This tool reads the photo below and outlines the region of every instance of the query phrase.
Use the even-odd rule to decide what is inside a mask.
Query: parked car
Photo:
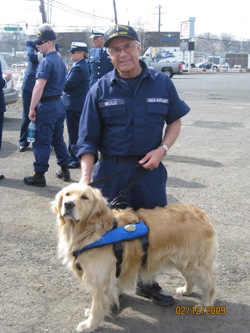
[[[220,66],[211,62],[204,62],[202,63],[201,63],[197,66],[200,68],[211,69],[215,69],[216,71],[219,67]]]
[[[19,68],[20,69],[27,68],[28,64],[28,63],[24,61],[20,61],[17,63],[12,64],[12,66],[10,67],[15,68]]]
[[[11,81],[7,82],[7,87],[3,89],[4,93],[4,96],[6,105],[14,103],[16,103],[18,99],[18,90],[14,88],[14,80],[9,80]],[[2,55],[0,53],[0,58],[3,75],[4,77],[4,73],[10,71],[9,67],[6,62]]]

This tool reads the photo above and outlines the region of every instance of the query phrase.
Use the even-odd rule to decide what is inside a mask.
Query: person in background
[[[70,48],[68,49],[73,65],[69,71],[66,77],[66,83],[63,90],[62,100],[64,104],[66,111],[66,120],[69,138],[68,151],[71,159],[69,164],[69,168],[76,168],[80,167],[80,163],[79,158],[76,157],[73,151],[72,147],[76,144],[78,137],[79,122],[83,107],[86,95],[89,89],[90,75],[89,71],[89,67],[86,61],[88,57],[88,48],[86,43],[79,41],[73,41]]]
[[[89,54],[90,77],[90,87],[96,82],[105,74],[112,70],[113,69],[113,65],[104,45],[104,33],[97,30],[92,30],[92,35],[89,37],[92,39],[92,43],[94,47],[90,49]]]
[[[75,151],[81,162],[81,176],[80,183],[89,184],[93,175],[93,181],[111,174],[126,170],[122,175],[113,177],[97,186],[111,204],[114,198],[118,198],[121,190],[125,189],[139,173],[140,177],[121,200],[126,203],[135,210],[142,208],[152,209],[157,206],[165,206],[167,202],[166,188],[167,172],[162,161],[177,138],[181,128],[181,118],[187,114],[190,109],[185,102],[180,99],[173,83],[164,73],[148,68],[146,64],[140,60],[141,47],[137,33],[131,26],[118,25],[105,32],[105,45],[113,63],[114,69],[102,77],[90,90],[86,98],[79,126],[79,136]],[[163,290],[156,281],[147,284],[142,282],[139,277],[136,289],[136,293],[141,296],[150,299],[156,304],[162,306],[172,305],[174,301],[173,297]],[[137,169],[133,168],[134,164],[140,164]],[[96,162],[93,174],[93,167]],[[140,173],[145,169],[144,173]]]
[[[31,101],[32,93],[36,80],[35,74],[38,63],[43,59],[43,55],[39,51],[35,44],[32,40],[28,40],[26,43],[28,61],[28,65],[24,77],[22,87],[22,98],[23,108],[21,128],[20,132],[19,145],[19,151],[24,152],[29,145],[29,142],[27,142],[27,132],[30,121],[29,116],[29,110]]]
[[[7,85],[7,81],[8,82],[12,79],[12,75],[11,73],[7,73],[3,76],[1,64],[1,60],[0,62],[0,149],[1,151],[2,141],[3,125],[4,117],[4,113],[6,110],[6,106],[4,96],[3,87],[4,89]],[[4,179],[4,175],[2,174],[0,174],[0,180]]]
[[[35,123],[36,127],[36,133],[35,142],[33,142],[33,150],[35,158],[34,166],[35,174],[24,178],[24,183],[27,185],[43,187],[46,186],[45,172],[47,172],[49,167],[49,161],[52,145],[56,155],[58,165],[61,166],[61,170],[56,172],[57,177],[66,181],[70,181],[70,174],[68,166],[69,162],[69,157],[63,136],[64,130],[64,123],[66,116],[65,108],[61,99],[62,91],[64,87],[66,78],[66,65],[58,54],[55,48],[56,35],[51,26],[47,24],[44,24],[39,27],[37,37],[34,41],[40,53],[44,55],[43,59],[39,64],[36,73],[36,82],[33,90],[29,113],[29,119]]]

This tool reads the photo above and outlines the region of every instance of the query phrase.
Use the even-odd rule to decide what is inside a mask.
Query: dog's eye
[[[68,192],[64,195],[66,196],[70,196],[69,192]]]
[[[88,200],[88,197],[85,195],[81,195],[81,199],[86,200]]]

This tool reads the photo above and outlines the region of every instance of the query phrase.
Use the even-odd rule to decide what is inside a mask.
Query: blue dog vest
[[[75,258],[83,252],[90,249],[100,247],[111,244],[119,243],[120,242],[129,241],[137,238],[141,238],[147,235],[149,231],[149,230],[146,224],[142,221],[139,222],[134,224],[128,224],[124,226],[113,229],[104,234],[101,238],[93,243],[90,244],[81,248],[81,249],[73,251],[73,255]]]

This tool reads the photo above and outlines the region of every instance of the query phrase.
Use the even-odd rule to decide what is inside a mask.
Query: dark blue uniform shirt
[[[90,77],[90,86],[91,86],[96,82],[105,74],[112,70],[114,68],[110,58],[106,50],[106,49],[101,50],[100,48],[91,48],[89,52],[89,57]]]
[[[62,94],[62,91],[65,85],[66,79],[66,66],[63,61],[57,61],[59,56],[57,52],[58,51],[54,51],[47,54],[39,64],[36,73],[36,79],[41,78],[42,78],[48,81],[47,82],[44,89],[42,97],[54,96],[58,96]]]
[[[188,113],[190,109],[186,103],[180,99],[172,81],[163,73],[147,68],[145,64],[141,62],[143,69],[140,81],[134,92],[132,92],[127,82],[118,76],[115,69],[107,74],[96,84],[90,90],[86,98],[82,115],[80,120],[78,141],[75,147],[75,151],[78,156],[88,152],[95,154],[97,161],[98,151],[111,156],[143,156],[160,145],[162,140],[163,130],[165,124],[170,124]]]

